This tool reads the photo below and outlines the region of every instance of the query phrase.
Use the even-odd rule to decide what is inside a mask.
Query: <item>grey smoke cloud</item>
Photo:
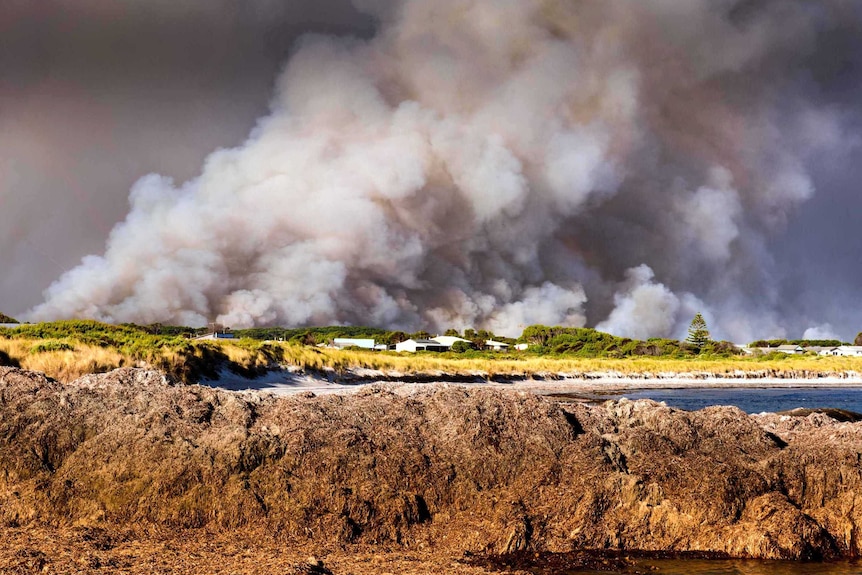
[[[186,0],[182,2],[63,0],[32,2],[13,0],[0,3],[0,282],[0,309],[17,317],[42,300],[40,292],[89,253],[102,253],[109,231],[127,215],[129,190],[139,177],[153,171],[184,181],[199,173],[203,161],[213,150],[241,142],[257,118],[266,113],[274,80],[296,38],[309,31],[368,36],[374,32],[373,20],[356,12],[347,0],[292,0],[288,2],[264,0]]]
[[[533,322],[591,325],[633,337],[675,336],[697,310],[711,318],[714,335],[743,340],[782,334],[811,320],[787,315],[771,238],[782,235],[801,206],[817,196],[810,166],[820,154],[847,149],[853,139],[841,130],[846,108],[827,104],[801,71],[825,33],[848,26],[848,3],[704,1],[601,2],[453,0],[356,3],[381,18],[373,39],[309,36],[300,42],[278,80],[270,108],[243,144],[211,153],[198,177],[185,181],[150,174],[133,185],[127,217],[112,230],[103,255],[89,256],[54,283],[30,316],[36,319],[85,316],[111,321],[204,323],[214,317],[235,327],[262,324],[368,323],[406,328],[485,327],[510,334]]]

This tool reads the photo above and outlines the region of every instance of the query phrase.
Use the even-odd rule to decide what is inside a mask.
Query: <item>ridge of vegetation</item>
[[[730,342],[708,342],[701,348],[671,339],[631,340],[588,328],[529,326],[518,340],[502,338],[486,332],[464,332],[475,341],[490,339],[529,343],[529,350],[501,352],[473,349],[462,352],[403,354],[352,349],[340,350],[317,346],[338,337],[409,338],[408,334],[361,327],[329,327],[288,330],[241,330],[234,332],[239,338],[224,340],[196,340],[191,337],[207,331],[177,326],[110,325],[90,320],[68,320],[36,324],[23,324],[15,329],[0,328],[0,363],[45,373],[61,381],[71,381],[85,374],[106,372],[121,367],[147,367],[160,370],[187,384],[217,378],[225,370],[250,378],[284,367],[328,377],[362,379],[362,369],[403,376],[432,375],[436,377],[521,377],[610,373],[632,376],[644,374],[701,373],[718,375],[803,373],[811,376],[859,371],[862,364],[857,358],[793,356],[776,352],[743,357]],[[251,338],[277,335],[278,342]]]
[[[0,313],[0,324],[15,324],[20,323],[15,319],[2,313]]]

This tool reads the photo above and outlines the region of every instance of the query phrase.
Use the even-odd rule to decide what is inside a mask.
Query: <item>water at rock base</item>
[[[817,563],[777,561],[727,560],[687,560],[640,560],[629,570],[610,572],[615,574],[626,575],[652,574],[657,575],[862,575],[862,562],[834,562]],[[608,575],[608,572],[573,570],[570,575]]]

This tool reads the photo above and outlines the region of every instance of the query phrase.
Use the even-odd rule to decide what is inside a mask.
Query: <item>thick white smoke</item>
[[[679,322],[680,300],[673,292],[696,294],[709,306],[725,309],[733,291],[717,279],[769,266],[768,256],[760,252],[763,230],[782,223],[782,215],[813,193],[803,166],[807,148],[782,131],[770,89],[749,90],[743,80],[776,52],[807,39],[806,17],[796,3],[769,3],[747,15],[736,14],[730,1],[655,2],[542,0],[406,0],[357,4],[380,15],[382,28],[372,41],[305,37],[279,79],[271,111],[239,148],[213,152],[197,179],[180,185],[153,174],[140,180],[131,192],[129,216],[112,231],[104,256],[90,256],[52,285],[31,318],[92,317],[111,322],[170,322],[200,326],[213,318],[232,326],[356,323],[405,328],[486,327],[512,335],[531,323],[582,325],[607,318],[600,328],[634,337],[670,334]],[[607,295],[626,273],[628,278],[611,311]],[[727,336],[748,303],[723,319]]]
[[[653,281],[654,273],[648,266],[644,265],[629,270],[623,287],[614,297],[615,307],[607,320],[596,326],[599,330],[634,339],[646,339],[650,337],[665,337],[671,334],[680,305],[679,298],[663,285]]]

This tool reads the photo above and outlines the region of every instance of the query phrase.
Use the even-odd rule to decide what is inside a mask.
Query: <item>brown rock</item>
[[[333,546],[357,544],[462,553],[569,552],[580,549],[716,552],[741,557],[786,558],[855,556],[862,553],[857,527],[862,517],[862,424],[837,422],[820,413],[799,419],[774,415],[749,416],[734,408],[712,408],[689,413],[646,401],[566,406],[528,394],[448,386],[367,388],[353,396],[328,395],[279,398],[225,392],[197,386],[175,386],[159,372],[128,369],[87,377],[68,385],[13,368],[0,368],[0,527],[36,525],[104,527],[155,525],[168,529],[201,528],[216,532],[258,528],[291,540]],[[88,532],[106,548],[114,543],[96,530]]]

